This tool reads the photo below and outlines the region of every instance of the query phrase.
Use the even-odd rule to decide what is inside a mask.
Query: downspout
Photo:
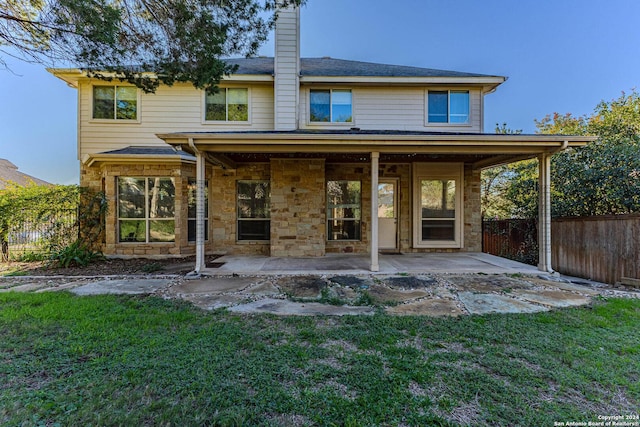
[[[549,155],[552,155],[557,153],[561,151],[564,151],[567,147],[568,149],[569,142],[568,140],[564,140],[561,146],[550,151],[549,150]]]
[[[196,260],[194,274],[199,275],[205,267],[204,255],[205,249],[204,244],[205,246],[205,220],[204,216],[205,208],[204,186],[205,180],[205,161],[203,153],[197,149],[191,136],[188,140],[188,144],[196,156]]]

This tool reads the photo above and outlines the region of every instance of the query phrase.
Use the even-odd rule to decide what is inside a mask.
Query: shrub
[[[57,251],[53,252],[50,258],[51,262],[55,265],[66,268],[74,266],[86,266],[92,262],[104,259],[102,252],[93,251],[83,244],[78,239],[75,242]]]

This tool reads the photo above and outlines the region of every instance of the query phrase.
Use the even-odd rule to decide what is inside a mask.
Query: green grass
[[[79,297],[64,293],[0,293],[0,424],[5,425],[333,425],[356,426],[387,425],[552,425],[556,421],[596,421],[598,415],[634,414],[640,406],[640,301],[624,299],[600,300],[587,307],[527,315],[468,316],[459,318],[395,317],[385,315],[345,317],[311,317],[239,316],[222,311],[202,312],[185,303],[150,297],[111,296]]]

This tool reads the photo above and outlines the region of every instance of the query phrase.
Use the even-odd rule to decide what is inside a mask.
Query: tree
[[[617,99],[599,103],[592,115],[576,117],[571,114],[553,114],[535,122],[539,134],[596,135],[599,140],[580,148],[570,148],[552,156],[551,190],[552,216],[586,216],[640,212],[640,94],[634,90],[629,94],[624,93]],[[506,218],[511,217],[524,218],[537,216],[538,200],[537,182],[538,176],[537,161],[530,160],[483,171],[483,213],[488,217]],[[484,190],[488,182],[491,186],[489,190]]]
[[[597,141],[579,149],[570,149],[555,155],[552,160],[552,215],[557,216],[584,216],[640,212],[640,94],[634,90],[629,94],[622,93],[620,97],[609,102],[602,101],[595,109],[594,114],[588,117],[574,117],[570,114],[549,116],[535,123],[540,133],[592,135],[599,136]]]
[[[516,207],[513,200],[505,197],[505,192],[509,189],[513,182],[514,177],[518,176],[518,171],[517,169],[522,162],[517,163],[501,165],[483,170],[481,174],[481,194],[482,218],[507,218],[513,216],[513,212]],[[495,134],[522,134],[522,129],[515,130],[509,128],[505,122],[501,125],[497,123],[495,129]]]
[[[25,60],[50,65],[58,63],[72,64],[84,70],[92,77],[109,80],[114,78],[134,84],[146,92],[154,92],[159,84],[171,85],[177,82],[190,82],[197,88],[214,92],[223,75],[233,72],[235,68],[220,59],[225,57],[254,55],[267,37],[277,18],[278,9],[294,4],[299,5],[306,0],[0,0],[0,52]],[[0,55],[0,65],[4,63]]]

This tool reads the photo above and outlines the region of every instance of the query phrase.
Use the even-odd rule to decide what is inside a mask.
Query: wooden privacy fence
[[[487,220],[483,221],[483,252],[498,256],[533,265],[538,265],[537,223],[537,219],[508,219],[506,220]]]
[[[573,218],[560,218],[552,220],[552,266],[561,273],[613,284],[620,281],[622,277],[640,278],[640,214],[631,214]]]
[[[552,254],[552,268],[563,274],[590,279],[601,282],[613,284],[625,277],[640,279],[640,214],[585,217],[557,218],[552,220],[551,232]],[[483,251],[495,255],[537,266],[538,253],[537,236],[537,221],[533,219],[510,219],[508,220],[491,220],[483,221]]]

